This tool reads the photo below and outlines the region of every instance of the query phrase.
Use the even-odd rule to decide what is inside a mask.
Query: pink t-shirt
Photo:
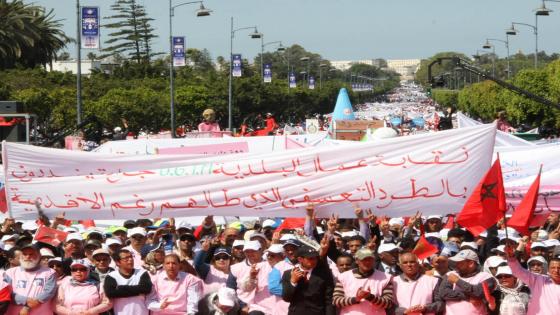
[[[393,278],[394,299],[399,307],[409,308],[413,306],[429,304],[433,302],[433,292],[437,285],[438,281],[436,277],[425,275],[421,275],[416,281],[408,281],[404,280],[399,276]],[[433,313],[425,313],[428,314],[435,314]]]
[[[205,296],[209,294],[217,292],[220,288],[225,286],[229,275],[217,269],[212,265],[210,265],[210,270],[207,275],[204,281],[203,288],[203,295]]]
[[[256,265],[259,271],[257,278],[257,284],[254,290],[254,297],[252,302],[249,306],[249,312],[254,311],[260,311],[266,314],[271,314],[276,306],[277,297],[270,293],[268,283],[268,276],[273,267],[267,262],[265,261]],[[241,281],[246,281],[248,277],[244,279]]]
[[[471,301],[464,300],[462,301],[446,301],[446,315],[462,315],[466,314],[473,315],[486,315],[487,313],[486,307],[483,302],[480,306],[475,306]],[[460,278],[472,285],[476,285],[481,283],[486,280],[492,278],[492,276],[485,272],[480,272],[475,275],[469,278]],[[455,284],[454,286],[454,290],[462,291],[462,289]],[[456,273],[452,271],[451,273]]]
[[[198,131],[202,132],[219,131],[220,131],[220,127],[218,123],[209,123],[203,122],[198,125]]]
[[[6,270],[6,275],[11,279],[12,291],[16,294],[33,298],[37,298],[40,294],[44,292],[45,284],[52,279],[52,280],[56,281],[55,277],[56,277],[54,270],[46,267],[41,267],[37,270],[33,271],[27,271],[20,267],[14,267]],[[31,310],[30,315],[44,315],[53,314],[54,310],[52,300],[50,300]],[[23,306],[14,304],[13,303],[9,306],[6,314],[11,315],[18,315]]]
[[[355,296],[359,288],[370,291],[372,295],[381,296],[384,288],[387,286],[391,278],[389,275],[376,270],[372,275],[367,278],[360,279],[356,278],[352,270],[349,270],[339,275],[338,279],[343,287],[345,296],[349,297],[351,296]],[[386,315],[385,309],[378,306],[365,299],[358,304],[347,306],[340,310],[340,315],[360,315],[364,314],[373,315]]]
[[[152,278],[153,284],[152,291],[148,297],[149,307],[154,315],[169,315],[192,314],[196,313],[198,301],[203,297],[200,294],[202,288],[202,284],[201,280],[185,272],[179,272],[177,278],[173,280],[169,279],[165,271],[160,271]],[[152,303],[159,305],[165,298],[169,304],[164,310],[151,308]]]
[[[230,269],[231,274],[237,279],[237,294],[239,299],[245,303],[248,304],[252,303],[254,296],[254,291],[248,292],[241,290],[241,281],[249,276],[250,271],[252,267],[249,265],[247,260],[242,261],[242,262],[232,265]]]

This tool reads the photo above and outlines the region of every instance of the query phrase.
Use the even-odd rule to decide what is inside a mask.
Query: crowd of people
[[[316,219],[314,206],[308,205],[305,220],[289,219],[269,219],[250,222],[237,221],[218,226],[210,215],[199,226],[193,226],[186,220],[160,219],[156,222],[147,219],[127,220],[122,225],[104,228],[72,224],[61,215],[50,221],[43,217],[36,222],[21,223],[9,218],[1,226],[1,257],[0,314],[38,315],[55,314],[113,314],[118,315],[177,314],[278,315],[283,314],[328,315],[343,314],[497,314],[510,315],[533,314],[558,314],[560,302],[560,216],[551,213],[547,222],[525,237],[507,227],[505,219],[476,237],[453,222],[452,217],[414,215],[406,218],[377,217],[369,209],[363,210],[354,205],[355,219],[340,219],[335,215],[325,219]],[[59,245],[35,234],[44,226],[68,233]],[[425,239],[435,250],[427,257],[418,239]]]

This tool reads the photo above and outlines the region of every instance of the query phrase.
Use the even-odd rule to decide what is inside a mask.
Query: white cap
[[[384,252],[390,252],[396,249],[400,249],[395,244],[391,243],[381,243],[377,251],[380,254]]]
[[[127,237],[131,237],[138,234],[139,235],[146,236],[147,234],[145,229],[141,227],[134,227],[136,228],[128,229],[127,233]]]
[[[65,232],[71,233],[75,233],[79,232],[77,228],[73,226],[69,226],[71,227],[64,227],[63,230]]]
[[[69,233],[66,238],[66,242],[73,240],[83,241],[83,238],[81,234],[79,233]]]
[[[274,220],[270,219],[266,219],[262,224],[263,229],[264,228],[268,227],[272,227],[277,223]]]
[[[86,233],[89,237],[89,234],[94,233],[95,233],[99,234],[103,236],[105,235],[105,231],[102,229],[98,227],[90,227],[86,232]]]
[[[105,242],[106,246],[107,246],[116,245],[114,244],[122,245],[122,242],[120,240],[113,238],[107,238]]]
[[[218,300],[219,304],[225,306],[232,307],[236,305],[236,301],[237,299],[235,290],[230,288],[225,287],[221,287],[218,291]]]
[[[22,228],[24,230],[33,231],[38,229],[38,226],[36,222],[32,221],[28,221],[28,222],[23,223]]]
[[[40,256],[45,257],[55,257],[54,253],[49,248],[45,248],[45,247],[40,249]]]
[[[462,250],[454,256],[448,259],[451,261],[458,262],[468,260],[474,261],[478,263],[479,262],[479,258],[477,254],[472,250],[468,249],[463,249],[465,250]]]
[[[451,230],[447,228],[442,228],[444,229],[441,229],[439,233],[440,233],[440,237],[443,241],[447,241],[447,238],[448,232]]]
[[[122,131],[121,127],[117,127],[119,126],[115,127],[113,131],[115,132],[113,133],[118,133]]]
[[[540,229],[539,228],[537,235],[537,241],[544,241],[548,239],[548,232],[544,230]]]
[[[359,232],[355,230],[350,231],[342,232],[341,235],[343,238],[348,238],[359,235]]]
[[[544,257],[540,256],[533,256],[528,259],[527,264],[529,264],[533,261],[538,261],[542,263],[544,265],[548,264],[547,263],[546,259]]]
[[[76,259],[78,260],[73,260],[70,266],[71,267],[78,265],[85,266],[83,267],[88,267],[91,265],[84,259]]]
[[[234,240],[233,245],[232,243],[232,248],[235,247],[239,246],[243,246],[245,245],[245,241],[243,240],[236,240],[238,239]]]
[[[20,237],[19,236],[18,234],[13,234],[9,235],[5,235],[1,237],[3,238],[0,239],[1,242],[4,242],[8,240],[16,240]]]
[[[483,232],[479,234],[479,237],[487,238],[488,234],[488,233],[486,230],[484,231]]]
[[[280,239],[280,241],[286,241],[292,239],[296,239],[296,237],[292,234],[283,234]]]
[[[265,235],[261,233],[256,232],[252,234],[249,238],[251,240],[253,240],[255,238],[259,238],[259,237],[266,241],[267,241],[267,239]]]
[[[249,250],[253,250],[257,251],[261,249],[261,245],[259,241],[246,241],[244,245],[243,251]]]
[[[491,249],[491,252],[495,252],[497,251],[505,253],[505,245],[500,245],[495,248]]]
[[[508,266],[502,266],[498,267],[498,268],[495,276],[504,275],[513,275],[511,268]]]
[[[468,247],[476,251],[477,249],[478,251],[478,244],[477,246],[476,242],[462,242],[460,246],[461,247],[459,248]]]
[[[539,247],[544,248],[548,247],[542,242],[533,242],[531,245],[530,249],[531,247],[531,249]]]
[[[507,263],[507,261],[501,257],[499,256],[489,256],[486,262],[489,267],[494,268],[495,268],[504,263]]]
[[[544,241],[543,240],[543,244],[547,247],[552,247],[559,246],[560,244],[560,240],[556,239],[549,239]]]
[[[444,218],[440,215],[429,215],[426,220],[426,221],[432,219],[437,219],[441,220]]]
[[[513,241],[517,243],[519,242],[520,238],[513,235],[509,234],[507,238],[508,239]],[[506,236],[504,235],[500,236],[499,237],[500,243],[501,241],[506,239]]]
[[[177,230],[182,228],[191,229],[192,229],[192,225],[188,222],[185,220],[181,220],[176,223],[176,225],[175,225]]]
[[[282,245],[283,244],[272,244],[267,250],[267,252],[269,252],[277,254],[282,254],[284,253],[284,249]]]
[[[425,233],[425,237],[428,238],[428,237],[432,237],[436,238],[441,239],[441,236],[439,232],[432,232],[428,233]]]
[[[398,218],[391,218],[389,221],[389,225],[391,226],[397,224],[401,226],[405,225],[404,224],[404,219],[400,217],[396,217]]]

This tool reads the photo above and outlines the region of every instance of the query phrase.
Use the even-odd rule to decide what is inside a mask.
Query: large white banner
[[[426,214],[441,214],[459,211],[474,187],[490,166],[496,129],[494,125],[482,125],[463,129],[384,140],[374,143],[357,143],[351,146],[313,147],[262,154],[234,154],[218,156],[184,155],[120,155],[59,150],[11,143],[3,143],[3,160],[5,164],[7,193],[11,214],[17,219],[32,219],[36,218],[35,203],[39,202],[47,215],[52,216],[64,211],[68,219],[126,219],[142,217],[175,217],[213,214],[223,216],[304,216],[306,205],[313,203],[322,217],[337,213],[342,217],[354,217],[352,202],[364,208],[371,208],[375,213],[396,216],[410,215],[419,210]]]
[[[521,146],[535,146],[535,144],[530,142],[511,134],[498,130],[496,136],[496,147]],[[482,123],[470,118],[464,114],[459,111],[456,115],[459,128],[481,125]]]

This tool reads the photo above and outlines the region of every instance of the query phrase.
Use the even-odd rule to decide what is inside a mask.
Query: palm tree
[[[9,1],[5,0],[0,0],[0,69],[5,68],[12,68],[18,63],[26,67],[34,67],[38,65],[45,65],[55,59],[57,51],[65,47],[71,40],[61,29],[61,24],[59,20],[54,20],[53,10],[46,12],[44,8],[29,4],[25,4],[20,0]]]

